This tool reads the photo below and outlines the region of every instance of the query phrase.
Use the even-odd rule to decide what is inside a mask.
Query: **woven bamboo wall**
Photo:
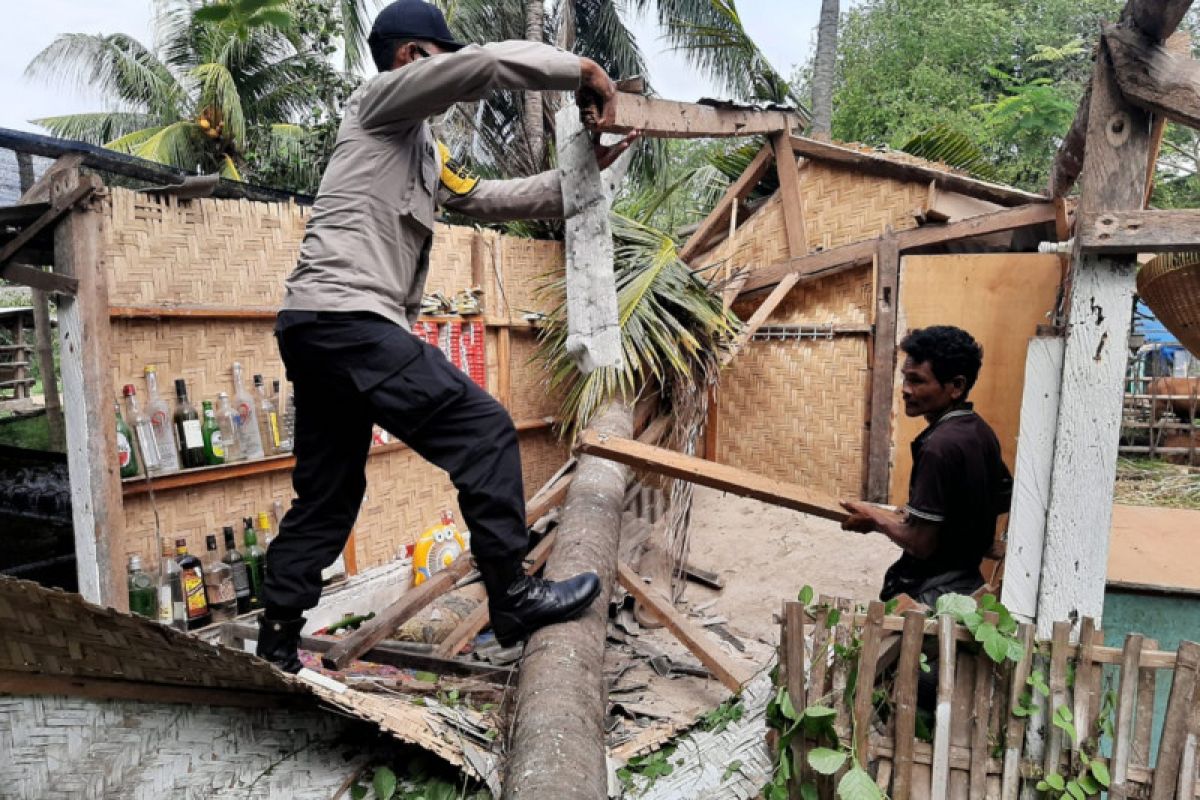
[[[308,211],[296,205],[212,199],[184,201],[113,189],[103,251],[109,267],[109,303],[114,306],[212,306],[274,309],[282,298],[282,281],[294,266]],[[144,396],[143,366],[152,362],[158,367],[160,390],[170,396],[174,378],[186,378],[192,402],[215,398],[219,391],[231,392],[231,362],[240,360],[246,380],[255,372],[269,380],[282,377],[283,368],[272,333],[273,319],[117,319],[112,320],[112,374],[115,389],[132,382]],[[561,244],[506,238],[495,232],[439,225],[434,239],[427,290],[452,295],[481,279],[488,314],[503,313],[502,297],[517,298],[521,309],[539,308],[530,295],[543,274],[562,267]],[[368,461],[368,489],[355,534],[359,569],[388,562],[435,520],[441,507],[456,508],[455,493],[447,477],[408,450],[375,453]],[[162,535],[186,538],[193,553],[203,548],[204,536],[255,512],[270,510],[272,501],[291,502],[290,473],[282,471],[157,493]],[[555,414],[559,403],[546,392],[539,366],[528,363],[536,342],[532,332],[512,331],[511,412],[516,421]],[[532,431],[521,435],[526,491],[535,491],[566,460],[566,448],[546,431]],[[157,559],[153,511],[146,494],[125,500],[127,552]],[[488,389],[494,393],[498,385],[495,329],[487,333]]]
[[[781,480],[795,481],[827,493],[858,496],[862,487],[869,361],[868,338],[857,336],[814,341],[751,342],[722,377],[718,414],[718,459]],[[888,225],[897,230],[915,227],[912,211],[924,201],[926,186],[870,176],[833,165],[805,161],[799,170],[807,242],[810,250],[831,248],[878,236]],[[766,324],[864,324],[870,321],[873,292],[872,271],[868,266],[795,288],[771,316]],[[732,268],[756,269],[788,258],[781,202],[777,194],[737,229],[733,237],[719,244],[696,263],[709,264],[723,261]],[[734,304],[737,315],[746,320],[764,297]]]

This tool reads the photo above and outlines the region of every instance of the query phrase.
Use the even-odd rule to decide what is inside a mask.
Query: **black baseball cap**
[[[408,39],[429,41],[448,51],[457,51],[466,45],[453,39],[443,14],[439,8],[422,0],[395,0],[380,11],[374,21],[369,39],[373,41],[384,40]]]

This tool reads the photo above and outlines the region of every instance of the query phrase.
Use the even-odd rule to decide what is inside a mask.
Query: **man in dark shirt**
[[[908,503],[899,514],[867,503],[849,500],[841,503],[852,515],[841,524],[844,529],[865,533],[879,531],[904,549],[903,555],[887,570],[880,598],[886,601],[902,593],[930,607],[945,593],[971,594],[984,583],[978,566],[993,542],[998,517],[1009,510],[1012,481],[994,431],[973,409],[967,397],[977,378],[982,362],[982,348],[969,333],[953,326],[935,326],[911,331],[899,345],[904,354],[902,395],[908,417],[924,416],[930,425],[913,441]]]

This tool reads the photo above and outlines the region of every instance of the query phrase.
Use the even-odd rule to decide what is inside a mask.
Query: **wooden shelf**
[[[161,492],[265,474],[292,470],[296,458],[291,454],[272,456],[252,461],[188,469],[160,477],[153,477],[148,481],[144,476],[122,479],[122,497],[129,497],[148,493],[152,487],[155,492]],[[551,416],[518,421],[514,424],[519,433],[549,429],[556,422]],[[398,440],[386,444],[373,446],[369,451],[369,457],[407,449],[407,445]]]
[[[110,305],[109,310],[110,319],[134,320],[139,319],[191,319],[196,320],[273,321],[280,310],[276,307],[245,307],[202,305]],[[419,321],[434,323],[483,321],[486,327],[521,329],[534,329],[542,327],[542,322],[478,315],[464,316],[422,316]]]

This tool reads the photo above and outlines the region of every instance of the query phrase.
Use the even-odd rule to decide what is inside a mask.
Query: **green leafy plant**
[[[723,731],[730,723],[742,720],[745,710],[741,696],[736,696],[719,705],[718,707],[702,716],[700,723],[702,728],[707,731],[714,732]]]
[[[617,777],[628,790],[635,786],[635,776],[639,776],[646,781],[642,787],[643,792],[651,786],[657,779],[670,775],[674,770],[674,765],[670,762],[675,750],[672,746],[647,755],[631,758],[624,767],[617,770]]]
[[[984,595],[978,603],[972,597],[951,593],[938,598],[936,609],[938,615],[947,614],[969,630],[991,660],[1000,664],[1007,660],[1018,662],[1024,657],[1024,645],[1016,635],[1018,625],[1008,610],[991,594]],[[996,614],[996,622],[985,621],[984,613]]]

